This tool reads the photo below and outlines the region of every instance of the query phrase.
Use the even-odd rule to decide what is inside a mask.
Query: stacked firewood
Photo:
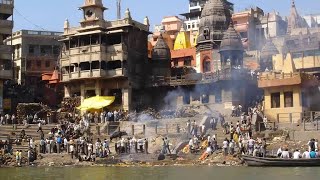
[[[28,115],[35,116],[33,115],[37,114],[37,117],[41,119],[46,119],[47,115],[51,112],[51,109],[47,106],[42,104],[36,103],[19,103],[17,107],[17,118],[20,123],[22,123],[23,120],[27,118]]]

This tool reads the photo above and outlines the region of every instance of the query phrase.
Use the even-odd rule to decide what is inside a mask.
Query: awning
[[[96,96],[94,97],[88,98],[84,100],[81,104],[82,105],[76,108],[80,110],[82,111],[85,111],[95,109],[101,109],[110,105],[114,102],[115,98],[115,96]]]

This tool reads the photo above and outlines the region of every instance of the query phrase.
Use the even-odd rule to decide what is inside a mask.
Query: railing
[[[78,79],[84,78],[82,79],[91,78],[107,77],[122,76],[123,74],[123,70],[122,68],[118,68],[120,69],[110,70],[94,69],[90,70],[86,70],[73,72],[65,74],[62,74],[62,81],[66,81]]]
[[[0,26],[3,27],[13,27],[13,21],[9,20],[0,20]]]
[[[270,73],[263,73],[259,76],[259,80],[267,80],[282,79],[286,79],[295,77],[299,77],[302,75],[299,73],[277,73],[274,72]]]
[[[183,85],[202,84],[211,83],[216,82],[222,80],[256,80],[245,70],[233,70],[229,69],[224,71],[219,71],[212,73],[207,73],[199,74],[201,73],[190,74],[182,76],[165,77],[163,76],[156,76],[151,77],[148,81],[148,85],[151,86],[167,86],[169,85],[174,86],[179,85]]]

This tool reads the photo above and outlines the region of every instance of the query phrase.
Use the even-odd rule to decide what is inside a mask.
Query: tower
[[[164,40],[162,35],[161,33],[156,44],[152,51],[152,75],[157,76],[164,76],[166,77],[171,75],[171,54],[170,49],[166,42]]]
[[[220,51],[219,51],[221,58],[221,64],[222,70],[231,69],[238,69],[243,66],[243,56],[244,48],[240,37],[234,28],[233,23],[230,23],[228,30],[224,32],[223,37],[221,42]]]
[[[104,7],[102,1],[103,0],[85,0],[84,5],[81,7],[79,8],[83,10],[83,19],[81,22],[82,27],[90,26],[95,25],[101,25],[101,22],[104,22],[104,12],[107,8]]]
[[[223,36],[223,32],[228,29],[228,26],[231,20],[231,14],[225,0],[209,0],[205,5],[201,15],[199,30],[199,34],[196,47],[197,48],[196,63],[196,72],[201,73],[211,72],[217,69],[216,65],[219,59],[218,52],[221,41]]]

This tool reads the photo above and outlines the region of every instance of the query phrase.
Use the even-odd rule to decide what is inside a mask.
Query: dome
[[[261,57],[267,57],[275,55],[280,53],[279,52],[270,38],[268,38],[264,47],[262,48],[261,53]]]
[[[220,52],[225,51],[244,51],[243,45],[241,39],[239,35],[234,28],[233,23],[230,23],[230,25],[227,31],[224,32],[222,40],[220,47]]]
[[[201,43],[202,41],[209,40],[215,41],[218,40],[218,41],[222,39],[223,33],[228,27],[229,23],[231,20],[231,16],[230,11],[224,0],[209,0],[205,5],[201,15],[200,26],[199,24],[199,29],[200,35],[199,33],[198,43]]]
[[[152,60],[165,60],[170,61],[171,59],[171,54],[170,49],[166,42],[164,40],[162,35],[161,33],[157,41],[157,42],[154,47],[152,51]]]

